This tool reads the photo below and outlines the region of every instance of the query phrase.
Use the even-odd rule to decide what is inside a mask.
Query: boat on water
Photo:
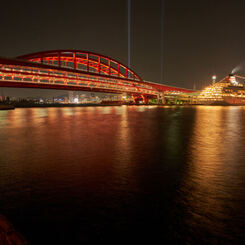
[[[1,104],[0,105],[0,110],[14,110],[15,108],[13,105]]]
[[[199,95],[197,97],[197,102],[198,104],[211,105],[245,105],[245,85],[237,81],[236,78],[237,76],[231,74],[226,77],[220,81],[211,85],[210,85],[201,91]]]

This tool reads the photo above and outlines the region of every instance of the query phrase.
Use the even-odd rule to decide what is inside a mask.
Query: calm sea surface
[[[162,243],[197,244],[219,243],[224,244],[241,244],[245,236],[245,107],[207,107],[203,106],[197,107],[118,106],[118,107],[47,108],[17,109],[13,111],[0,111],[0,210],[32,244],[82,244],[94,241],[137,242],[145,241],[155,245],[160,238]]]

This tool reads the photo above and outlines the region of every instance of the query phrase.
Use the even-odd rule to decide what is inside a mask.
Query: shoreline
[[[117,106],[125,106],[123,105],[130,106],[147,106],[145,105],[152,106],[160,106],[156,104],[58,104],[54,103],[46,104],[16,104],[12,103],[14,104],[2,104],[4,106],[12,106],[15,108],[48,108],[55,107],[53,108],[71,107],[100,107]],[[1,106],[1,103],[0,105]],[[1,107],[0,108],[1,110]]]
[[[13,110],[17,108],[56,108],[75,107],[98,107],[125,106],[158,106],[177,107],[184,107],[203,106],[226,106],[224,107],[231,106],[245,106],[243,105],[232,105],[210,104],[211,105],[203,104],[59,104],[53,103],[55,104],[0,104],[0,110]]]

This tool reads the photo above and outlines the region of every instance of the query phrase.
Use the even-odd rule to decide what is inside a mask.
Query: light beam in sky
[[[128,0],[128,66],[130,69],[131,65],[131,0]]]
[[[160,51],[161,49],[160,53],[161,59],[160,64],[161,80],[161,81],[159,82],[164,83],[164,54],[164,10],[165,4],[164,0],[161,0],[161,26],[160,24],[161,30],[161,34],[160,43],[161,41],[160,45],[161,45]]]

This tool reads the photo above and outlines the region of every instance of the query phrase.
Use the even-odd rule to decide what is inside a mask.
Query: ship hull
[[[233,97],[224,97],[223,100],[224,98],[224,102],[230,105],[245,105],[245,98]]]
[[[229,97],[223,97],[223,99],[221,100],[209,100],[203,101],[199,104],[206,105],[219,105],[223,106],[234,105],[245,105],[245,98]]]

